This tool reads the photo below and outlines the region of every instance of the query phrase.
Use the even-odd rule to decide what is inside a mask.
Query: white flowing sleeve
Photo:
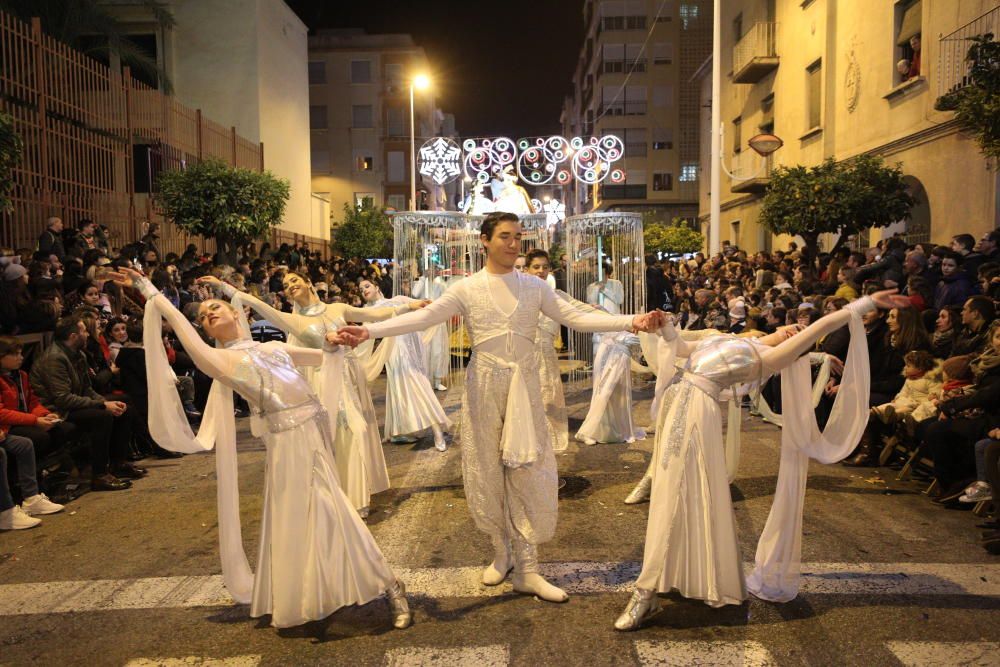
[[[384,322],[365,324],[371,338],[385,338],[424,330],[428,328],[445,322],[452,317],[463,314],[464,308],[461,300],[458,295],[456,286],[424,308],[398,316]]]
[[[613,332],[626,331],[632,328],[633,315],[626,315],[612,316],[607,314],[594,312],[588,313],[581,312],[571,304],[558,297],[553,290],[546,285],[542,290],[541,309],[544,314],[557,322],[575,330],[583,332]]]

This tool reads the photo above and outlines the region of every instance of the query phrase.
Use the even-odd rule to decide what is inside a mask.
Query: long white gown
[[[466,373],[460,427],[465,493],[475,524],[497,544],[512,540],[533,546],[549,540],[554,533],[557,515],[557,476],[554,455],[542,401],[535,342],[540,312],[565,325],[585,331],[615,331],[631,327],[632,315],[615,317],[581,313],[559,298],[543,280],[516,271],[496,276],[484,270],[456,283],[426,308],[381,323],[365,325],[372,337],[396,336],[425,329],[462,314],[474,349]]]
[[[424,366],[425,346],[418,332],[397,336],[392,342],[392,348],[385,362],[387,377],[385,435],[389,438],[416,433],[435,426],[445,430],[451,427],[451,422],[446,415],[431,386]],[[375,307],[400,306],[414,300],[404,296],[398,296],[391,299],[382,299],[370,304]]]
[[[639,337],[628,332],[594,334],[599,341],[593,367],[593,391],[589,411],[575,438],[581,440],[590,440],[602,443],[631,442],[645,437],[645,432],[634,424],[632,413],[632,359],[630,347],[639,346]]]
[[[801,357],[822,336],[850,322],[852,340],[844,375],[845,397],[839,397],[827,431],[838,435],[837,453],[854,445],[862,434],[867,413],[867,354],[860,314],[874,305],[868,301],[826,316],[772,349],[747,338],[719,335],[692,344],[681,340],[668,324],[658,354],[662,377],[670,377],[676,355],[688,358],[683,370],[676,373],[660,399],[653,456],[653,482],[642,571],[636,583],[637,588],[665,592],[675,589],[687,598],[700,599],[712,606],[743,603],[747,595],[728,480],[720,403],[726,391],[738,395],[782,368],[796,390],[809,386],[809,357]],[[810,401],[788,400],[786,422],[797,426],[784,434],[778,493],[758,549],[757,564],[752,580],[754,594],[769,599],[791,599],[797,593],[802,506],[809,455],[819,458],[809,444],[825,440],[818,430]],[[813,415],[810,429],[807,414]]]
[[[381,596],[396,580],[372,536],[340,486],[331,451],[332,441],[330,415],[293,362],[293,355],[300,364],[323,356],[327,374],[339,378],[342,353],[305,350],[278,343],[258,344],[248,339],[237,341],[227,349],[214,349],[204,343],[184,316],[151,286],[140,285],[148,298],[144,326],[150,395],[150,432],[165,449],[186,452],[206,451],[216,444],[219,498],[220,551],[226,587],[237,602],[250,603],[253,618],[270,614],[272,625],[282,628],[322,619],[344,606],[362,604]],[[241,394],[254,412],[255,431],[267,446],[264,497],[256,574],[251,575],[241,538],[232,396],[224,387]],[[162,371],[167,365],[160,343],[161,317],[168,321],[201,370],[216,379],[199,435],[195,438],[186,422],[172,380]]]
[[[442,382],[450,377],[450,357],[448,327],[446,322],[436,326],[430,332],[430,341],[425,347],[425,365],[430,381],[434,383]],[[439,276],[432,281],[424,276],[415,281],[411,290],[411,296],[416,299],[434,300],[442,295],[445,289],[444,280]]]

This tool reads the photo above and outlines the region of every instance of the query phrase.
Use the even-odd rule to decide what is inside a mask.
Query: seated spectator
[[[855,281],[856,270],[848,266],[843,266],[837,273],[837,280],[839,285],[834,294],[834,296],[851,301],[859,297],[858,287]]]
[[[27,374],[20,369],[23,362],[22,345],[16,338],[3,336],[0,339],[0,432],[9,432],[16,436],[28,438],[32,443],[35,453],[44,456],[62,449],[65,444],[70,431],[69,427],[44,407],[32,389]]]
[[[978,354],[982,353],[988,344],[989,328],[996,316],[996,309],[992,300],[983,296],[974,296],[966,301],[961,310],[961,320],[962,326],[956,337],[952,351],[952,355]]]
[[[971,281],[967,274],[960,267],[961,257],[953,252],[945,256],[941,263],[942,277],[936,289],[934,299],[934,307],[937,311],[947,306],[963,304],[973,293],[974,289]]]
[[[967,487],[959,498],[959,502],[968,503],[975,503],[994,500],[993,487],[990,481],[989,468],[987,462],[990,449],[996,449],[1000,444],[1000,428],[992,428],[986,438],[975,443],[974,449],[976,465],[976,481]],[[993,458],[996,468],[996,454]]]
[[[89,306],[82,306],[73,311],[73,315],[78,317],[83,321],[88,333],[87,339],[82,351],[85,355],[90,372],[91,383],[95,391],[107,397],[118,389],[117,384],[118,369],[110,362],[110,350],[101,330],[103,327],[97,311]]]
[[[939,310],[932,336],[931,351],[937,359],[944,359],[954,356],[953,349],[962,325],[962,311],[953,305]]]
[[[46,228],[38,238],[37,245],[38,251],[50,255],[54,255],[61,261],[65,260],[66,253],[63,241],[63,223],[61,219],[57,217],[50,217],[47,221]]]
[[[53,343],[33,365],[30,376],[31,385],[46,408],[59,414],[81,431],[90,436],[91,490],[104,491],[124,490],[131,487],[130,479],[136,479],[145,475],[146,471],[126,462],[131,436],[131,422],[125,415],[126,403],[107,400],[93,389],[86,357],[82,351],[87,344],[88,332],[81,318],[76,316],[61,318],[54,329]]]
[[[895,427],[938,394],[942,385],[942,372],[937,362],[929,352],[922,350],[914,350],[904,355],[904,367],[902,373],[904,380],[903,387],[890,402],[874,406],[870,410],[869,421],[855,455],[845,460],[845,465],[869,467],[878,465],[883,436],[891,435]]]
[[[861,282],[870,279],[876,280],[881,288],[885,287],[889,288],[899,286],[903,280],[904,270],[903,265],[905,258],[905,244],[902,239],[894,237],[883,242],[884,250],[882,256],[876,261],[858,268],[855,277],[856,281]]]
[[[104,335],[107,342],[110,357],[109,360],[111,364],[116,365],[117,356],[119,352],[129,340],[125,320],[121,318],[112,318],[106,323],[104,331]]]

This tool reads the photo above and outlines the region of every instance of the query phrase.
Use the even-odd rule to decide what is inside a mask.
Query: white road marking
[[[778,663],[774,660],[769,652],[761,643],[753,641],[636,641],[635,646],[640,665],[644,667],[695,667],[706,665],[721,667],[776,667]]]
[[[486,646],[450,648],[416,647],[407,647],[389,650],[385,656],[385,667],[463,667],[471,665],[478,667],[507,667],[510,657],[507,645],[488,645]]]
[[[128,661],[124,667],[257,667],[261,661],[262,655],[245,655],[226,658],[208,658],[197,656],[190,656],[182,658],[139,658]]]
[[[0,616],[117,610],[221,606],[232,604],[219,575],[136,579],[49,582],[0,585]],[[803,563],[800,593],[806,595],[950,595],[1000,596],[1000,564],[880,563]],[[595,594],[624,592],[630,589],[639,571],[639,563],[564,562],[542,564],[542,573],[572,594]],[[472,567],[395,569],[412,595],[434,598],[494,597],[510,593],[510,586],[485,587],[480,584],[481,566]],[[752,564],[744,564],[748,572]]]
[[[885,642],[889,649],[901,663],[907,667],[952,667],[958,665],[965,667],[995,667],[1000,661],[1000,642],[940,642],[920,641],[916,642],[898,641]]]

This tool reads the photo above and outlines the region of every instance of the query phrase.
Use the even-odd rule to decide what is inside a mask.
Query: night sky
[[[479,0],[425,0],[419,3],[408,0],[286,0],[313,32],[322,28],[362,28],[371,33],[408,33],[425,49],[434,70],[433,75],[440,108],[455,114],[458,131],[464,137],[505,135],[513,138],[559,133],[559,117],[563,98],[572,88],[571,80],[583,39],[582,0],[504,0],[490,3]]]

